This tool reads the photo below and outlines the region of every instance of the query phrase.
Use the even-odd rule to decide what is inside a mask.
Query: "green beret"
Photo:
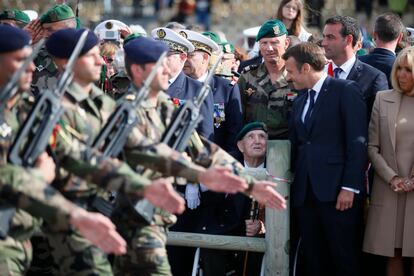
[[[220,44],[222,42],[220,38],[217,33],[209,31],[210,32],[203,32],[202,34],[205,36],[209,38],[218,44]]]
[[[236,141],[238,141],[242,140],[247,133],[254,130],[262,130],[267,133],[267,126],[262,122],[255,121],[247,124],[243,127],[237,135],[236,137]]]
[[[277,37],[288,34],[288,32],[283,22],[277,19],[272,19],[274,20],[269,20],[264,23],[261,27],[256,37],[256,41],[258,41],[262,38],[266,38]]]
[[[72,9],[68,5],[62,4],[61,5],[57,5],[48,10],[47,12],[40,17],[40,22],[41,24],[58,22],[64,20],[75,18],[75,15]]]
[[[30,19],[28,15],[22,11],[21,11],[17,9],[4,9],[0,14],[0,20],[13,20],[26,24],[30,23]]]
[[[124,45],[125,45],[130,41],[139,37],[140,37],[144,36],[140,33],[133,33],[129,35],[124,39]]]
[[[235,53],[235,49],[233,44],[229,42],[222,42],[224,43],[220,43],[219,45],[222,49],[223,53],[230,53],[234,54]]]

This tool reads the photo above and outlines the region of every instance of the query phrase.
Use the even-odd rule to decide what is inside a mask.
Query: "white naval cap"
[[[204,51],[211,55],[212,53],[217,51],[219,50],[219,46],[211,39],[207,37],[200,33],[194,31],[188,30],[182,30],[178,31],[178,33],[183,36],[187,39],[194,45],[195,49],[195,50],[199,50]]]
[[[154,39],[159,40],[167,44],[170,50],[182,52],[186,53],[191,52],[193,52],[195,49],[192,43],[183,36],[176,32],[171,29],[163,27],[159,27],[151,31],[151,35]]]

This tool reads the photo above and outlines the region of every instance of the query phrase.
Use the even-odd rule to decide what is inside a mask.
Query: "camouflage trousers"
[[[0,275],[10,276],[21,275],[25,275],[29,268],[32,257],[32,248],[31,244],[29,240],[22,241],[18,241],[12,238],[8,237],[4,240],[0,240]]]
[[[51,267],[45,269],[45,267],[35,267],[31,269],[32,275],[63,275],[67,276],[72,275],[81,276],[79,275],[91,276],[98,275],[100,276],[113,275],[111,267],[106,254],[104,253],[98,248],[92,245],[89,241],[84,238],[76,231],[62,232],[44,231],[45,235],[45,239],[39,240],[38,244],[34,244],[34,252],[40,251],[41,255],[35,257],[35,263],[40,265],[41,264],[52,263]]]
[[[132,227],[128,226],[123,226],[117,223],[117,229],[128,243],[127,254],[115,257],[114,270],[114,275],[127,276],[131,275],[138,276],[171,276],[171,269],[168,261],[166,247],[166,228],[161,226],[144,224]]]

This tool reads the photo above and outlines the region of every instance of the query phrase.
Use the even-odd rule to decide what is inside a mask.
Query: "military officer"
[[[245,69],[238,81],[240,89],[243,111],[244,122],[261,121],[267,124],[269,139],[287,139],[288,131],[288,118],[292,103],[296,95],[289,87],[285,77],[286,73],[282,56],[286,50],[289,44],[287,37],[287,30],[284,24],[279,20],[275,19],[266,21],[261,27],[257,35],[256,40],[259,44],[260,48],[260,52],[263,57],[264,62],[258,65],[252,65]]]
[[[169,86],[166,92],[173,100],[176,105],[180,105],[186,100],[193,100],[198,94],[201,87],[200,83],[187,76],[183,70],[185,64],[189,55],[193,54],[194,48],[185,37],[181,38],[177,36],[177,32],[183,32],[179,31],[176,32],[171,29],[162,27],[152,30],[151,35],[153,38],[164,42],[168,45],[169,49],[167,60],[170,71],[169,75]],[[205,138],[212,140],[214,135],[213,125],[213,121],[210,115],[213,113],[213,99],[212,95],[209,95],[202,104],[201,111],[204,118],[197,128],[197,131]]]
[[[53,33],[61,29],[68,28],[76,28],[77,24],[75,15],[72,9],[68,5],[62,4],[60,5],[56,5],[44,13],[40,18],[40,19],[33,23],[30,28],[30,32],[34,41],[35,42],[41,38],[48,38]],[[46,50],[47,49],[42,49],[35,61],[36,69],[33,75],[33,80],[31,90],[34,96],[39,94],[41,90],[52,89],[56,84],[58,76],[58,71],[56,66]]]
[[[157,206],[173,212],[180,212],[183,208],[183,201],[174,191],[170,183],[164,179],[158,179],[151,182],[135,173],[125,164],[117,160],[109,159],[99,162],[99,154],[90,160],[86,159],[86,154],[89,146],[113,110],[115,104],[112,99],[102,93],[93,83],[99,79],[100,71],[103,62],[99,55],[98,38],[89,30],[86,42],[73,69],[74,81],[67,90],[62,100],[65,111],[52,137],[51,147],[55,157],[59,173],[53,183],[65,196],[84,208],[88,207],[90,201],[98,192],[98,187],[90,182],[100,186],[105,190],[109,190],[129,193],[145,197]],[[112,271],[105,254],[80,236],[76,231],[72,231],[63,233],[54,229],[53,225],[47,225],[44,230],[53,259],[53,274],[69,274],[73,272],[88,274],[111,275]],[[58,68],[62,69],[67,62],[83,30],[63,29],[52,34],[46,43],[46,47]]]
[[[44,218],[61,230],[68,230],[72,224],[77,230],[88,239],[106,252],[123,253],[125,249],[125,243],[120,236],[116,233],[114,225],[106,218],[99,214],[94,214],[87,212],[68,201],[59,193],[46,183],[52,181],[55,175],[55,166],[51,158],[44,153],[37,159],[36,168],[28,169],[7,163],[7,156],[8,150],[18,130],[18,116],[21,102],[22,93],[29,89],[34,66],[32,62],[17,81],[18,90],[16,95],[12,95],[6,104],[2,101],[0,135],[0,184],[1,210],[0,214],[2,221],[0,226],[2,238],[0,242],[0,275],[24,275],[30,264],[32,253],[29,239],[39,221],[28,215]],[[31,53],[30,38],[27,33],[15,27],[3,25],[0,29],[0,87],[4,88],[11,77],[22,65],[24,61]],[[8,233],[9,222],[6,217],[13,218]],[[106,243],[103,239],[108,239]]]
[[[154,215],[153,222],[149,224],[133,215],[126,206],[122,207],[114,214],[113,218],[122,234],[128,241],[129,246],[127,255],[115,259],[115,273],[121,275],[171,275],[165,249],[166,236],[165,227],[172,224],[175,220],[168,214],[157,209]],[[153,139],[153,144],[159,143],[164,130],[171,121],[175,108],[166,94],[161,91],[168,87],[168,68],[165,63],[159,70],[156,77],[151,84],[151,88],[147,99],[137,110],[142,122],[136,130],[146,137]],[[201,153],[207,153],[205,157],[211,160],[205,160],[204,166],[219,164],[225,165],[243,176],[246,181],[252,185],[253,195],[259,197],[261,202],[265,201],[275,207],[284,207],[284,201],[270,187],[268,182],[258,183],[240,171],[241,167],[235,160],[215,145],[209,143],[202,139],[196,134],[192,137],[190,154],[193,158]],[[140,87],[152,69],[161,54],[168,49],[164,44],[141,36],[129,42],[125,47],[125,59],[126,69],[133,82],[133,86]],[[191,177],[190,173],[187,177],[189,181],[207,181],[212,175],[205,175],[206,179]],[[128,151],[134,150],[133,144],[131,149],[126,148],[127,159],[134,168],[138,160],[130,160]]]
[[[0,14],[0,24],[8,24],[17,27],[22,28],[26,26],[26,25],[30,23],[30,19],[28,15],[22,11],[21,11],[17,9],[4,9]]]

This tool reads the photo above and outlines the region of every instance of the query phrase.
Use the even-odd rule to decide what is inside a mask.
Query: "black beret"
[[[125,46],[124,44],[125,57],[130,60],[134,63],[139,64],[153,63],[157,62],[159,58],[164,52],[168,52],[169,48],[166,44],[160,41],[155,40],[151,38],[143,37],[139,37],[129,41]]]
[[[68,59],[71,55],[77,43],[85,29],[69,29],[60,30],[52,34],[48,39],[46,43],[46,48],[49,53],[54,57]],[[88,30],[88,33],[85,44],[81,51],[79,56],[83,55],[98,44],[98,37],[92,32]]]
[[[236,137],[236,141],[238,141],[242,140],[247,133],[254,130],[262,130],[267,133],[267,127],[265,123],[256,121],[247,124],[243,127],[237,135]]]
[[[0,53],[4,53],[18,50],[23,48],[26,46],[30,45],[31,41],[30,37],[27,32],[19,28],[8,25],[4,24],[6,25],[0,25]]]

